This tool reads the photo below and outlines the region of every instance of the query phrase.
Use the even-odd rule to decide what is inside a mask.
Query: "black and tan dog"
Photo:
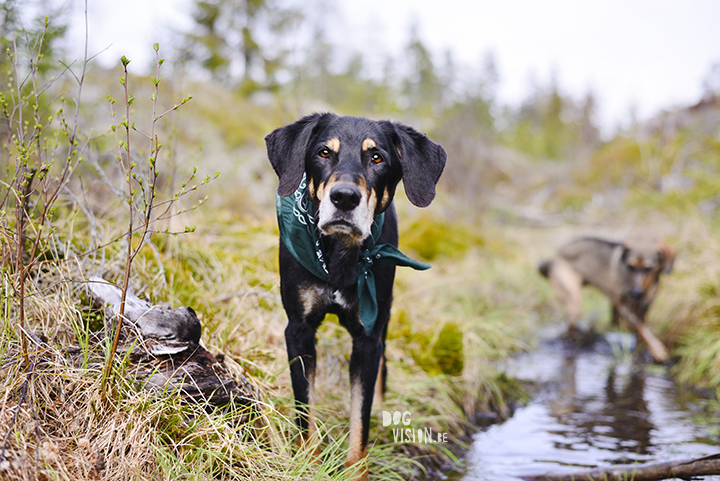
[[[346,466],[351,466],[366,457],[372,399],[384,391],[386,370],[384,355],[386,329],[390,314],[395,265],[403,265],[421,269],[430,267],[406,258],[397,250],[398,232],[393,196],[401,178],[408,198],[415,206],[426,207],[434,199],[436,185],[447,161],[444,149],[410,127],[387,121],[374,121],[359,117],[345,117],[326,113],[310,115],[270,133],[266,138],[268,157],[279,178],[276,200],[281,237],[279,257],[282,301],[288,317],[285,334],[293,388],[304,442],[316,431],[313,409],[316,360],[316,331],[327,313],[334,313],[352,337],[352,352],[349,366],[351,386],[350,437]],[[362,468],[357,478],[365,479],[368,473]]]
[[[634,236],[621,243],[594,238],[580,238],[569,243],[560,249],[556,257],[540,264],[539,271],[549,279],[565,309],[572,330],[581,314],[581,287],[588,284],[597,288],[611,300],[613,308],[613,322],[617,324],[621,315],[633,330],[641,337],[656,360],[662,362],[668,359],[667,350],[644,323],[645,315],[657,293],[661,273],[671,272],[675,256],[673,249],[649,236]]]

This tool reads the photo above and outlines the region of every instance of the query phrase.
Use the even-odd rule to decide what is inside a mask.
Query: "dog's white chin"
[[[321,200],[318,216],[318,226],[322,234],[327,235],[340,235],[355,243],[360,243],[366,239],[371,233],[371,229],[373,221],[374,208],[372,210],[364,198],[357,207],[351,211],[345,212],[337,209],[332,203],[329,198]]]
[[[359,226],[353,223],[347,221],[341,217],[341,219],[331,219],[324,223],[320,219],[319,228],[323,235],[338,235],[346,238],[353,243],[360,243],[369,236],[371,231],[370,226]]]

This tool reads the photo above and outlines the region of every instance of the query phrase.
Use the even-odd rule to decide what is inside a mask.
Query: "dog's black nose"
[[[633,287],[633,288],[630,293],[633,298],[639,298],[643,296],[644,292],[643,290],[637,287]]]
[[[332,188],[330,192],[330,199],[337,209],[344,211],[349,211],[357,207],[360,202],[361,196],[360,191],[355,186],[348,184],[341,185],[337,185]]]

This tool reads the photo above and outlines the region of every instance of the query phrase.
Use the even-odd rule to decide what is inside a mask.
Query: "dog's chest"
[[[304,315],[308,316],[313,313],[320,312],[331,312],[339,309],[346,312],[356,312],[358,308],[358,302],[357,295],[353,289],[333,289],[329,286],[311,284],[299,286],[299,296],[302,306]]]

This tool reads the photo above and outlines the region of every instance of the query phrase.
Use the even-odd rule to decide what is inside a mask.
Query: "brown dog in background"
[[[667,350],[644,323],[645,315],[657,292],[661,273],[671,273],[676,253],[672,248],[648,236],[634,236],[621,243],[590,237],[576,239],[560,249],[555,257],[540,264],[539,271],[548,278],[564,307],[572,330],[575,326],[581,314],[581,286],[590,284],[600,290],[611,300],[613,307],[613,322],[618,323],[620,317],[624,317],[628,324],[643,340],[656,361],[663,362],[668,359]]]

